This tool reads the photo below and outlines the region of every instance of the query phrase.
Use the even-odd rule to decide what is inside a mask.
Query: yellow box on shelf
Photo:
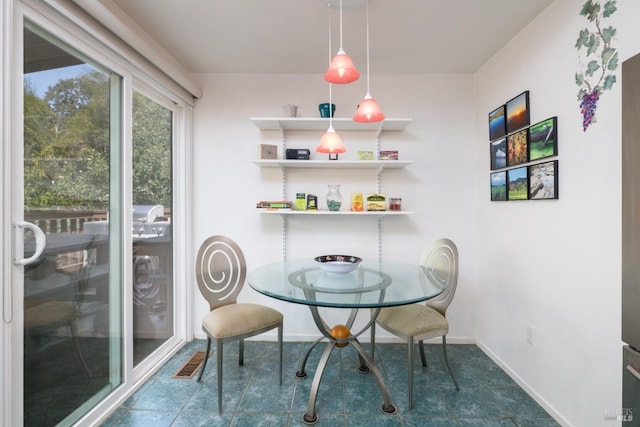
[[[352,193],[351,196],[351,211],[363,211],[363,194],[361,193]]]

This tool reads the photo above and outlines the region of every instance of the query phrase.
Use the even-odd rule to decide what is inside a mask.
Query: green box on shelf
[[[357,152],[358,158],[358,160],[372,160],[374,159],[374,155],[373,151],[359,151]]]

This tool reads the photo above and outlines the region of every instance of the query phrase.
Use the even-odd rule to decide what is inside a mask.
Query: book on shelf
[[[257,208],[266,209],[292,209],[293,205],[294,204],[290,201],[259,201],[256,206]]]

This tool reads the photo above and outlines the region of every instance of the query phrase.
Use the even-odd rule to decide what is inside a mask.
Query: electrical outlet
[[[533,346],[535,342],[535,330],[532,326],[528,325],[527,324],[526,330],[527,334],[526,338],[528,343]]]

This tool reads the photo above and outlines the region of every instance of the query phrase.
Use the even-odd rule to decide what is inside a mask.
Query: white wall
[[[386,171],[382,175],[382,190],[389,195],[403,197],[403,208],[415,212],[411,216],[384,218],[382,224],[382,253],[385,258],[418,262],[421,252],[435,239],[448,236],[459,245],[461,271],[457,296],[450,309],[451,325],[450,342],[471,342],[474,335],[474,262],[475,253],[473,164],[474,122],[472,75],[428,75],[424,76],[372,76],[371,88],[388,118],[414,118],[405,132],[384,134],[381,149],[397,149],[401,159],[414,161],[407,169]],[[299,116],[319,117],[317,104],[328,100],[328,86],[319,75],[194,75],[193,79],[203,89],[204,97],[196,106],[195,129],[195,252],[207,235],[224,234],[236,240],[245,252],[249,269],[282,259],[282,237],[280,216],[261,216],[254,209],[256,201],[281,198],[281,171],[261,169],[251,162],[257,158],[258,143],[280,144],[281,133],[272,131],[260,132],[249,118],[282,116],[282,104],[291,103],[299,105]],[[309,257],[327,253],[350,253],[365,257],[376,257],[376,219],[372,217],[357,218],[295,217],[289,219],[287,242],[288,258]],[[346,204],[351,191],[372,192],[376,189],[375,171],[306,171],[289,171],[289,199],[299,192],[317,194],[322,208],[328,184],[340,184]],[[261,296],[246,286],[240,296],[240,300],[262,302],[282,310],[285,315],[285,339],[308,340],[319,336],[307,307],[277,301]],[[353,84],[333,87],[333,101],[337,106],[336,117],[350,117],[365,92],[365,80]],[[360,134],[346,131],[341,135],[348,151],[343,158],[355,157],[357,149],[375,150],[375,133]],[[314,150],[323,132],[289,134],[288,147],[311,149],[313,158],[325,158]],[[194,330],[202,337],[200,321],[208,308],[198,293],[193,314]],[[339,311],[330,314],[330,323],[343,323],[346,313]],[[380,330],[381,340],[387,336]]]
[[[476,336],[478,343],[543,403],[564,423],[577,426],[612,425],[604,420],[605,412],[621,409],[620,274],[621,216],[620,182],[621,124],[621,95],[619,82],[601,97],[596,112],[598,122],[583,133],[574,74],[579,68],[578,55],[574,46],[580,30],[587,25],[587,20],[578,14],[584,0],[557,0],[475,74],[476,133],[475,138],[475,167],[477,251]],[[557,115],[559,132],[559,201],[489,202],[489,177],[487,115],[492,109],[525,90],[530,90],[531,124]],[[640,15],[640,4],[634,0],[620,0],[616,14],[602,24],[618,27],[615,43],[622,61],[640,51],[640,40],[637,19]],[[535,327],[535,346],[526,343],[526,325]]]

